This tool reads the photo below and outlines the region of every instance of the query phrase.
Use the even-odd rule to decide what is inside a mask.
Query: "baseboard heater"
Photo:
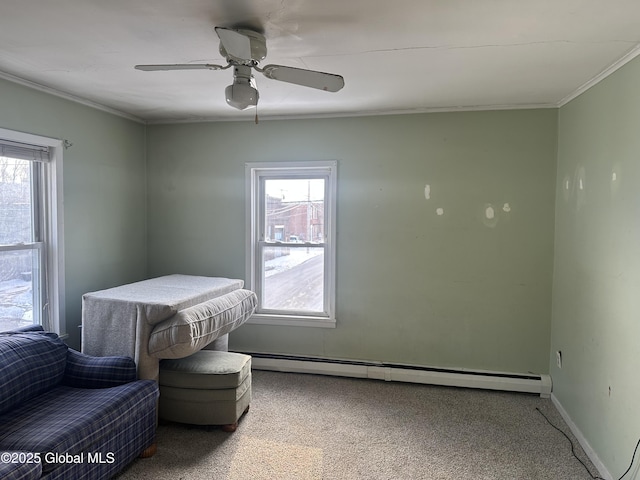
[[[544,398],[549,398],[552,390],[550,375],[528,374],[518,374],[461,369],[461,370],[390,363],[357,361],[249,352],[242,352],[252,356],[252,365],[253,369],[297,373],[306,373],[382,380],[468,388],[473,388],[538,394]]]

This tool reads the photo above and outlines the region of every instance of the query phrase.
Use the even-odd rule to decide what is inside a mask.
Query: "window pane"
[[[0,157],[0,244],[28,243],[33,241],[32,202],[31,183],[31,163],[25,160]]]
[[[6,331],[17,327],[29,325],[34,323],[34,292],[37,292],[39,273],[38,269],[39,259],[39,250],[30,250],[10,251],[0,252],[0,331]]]
[[[248,189],[247,219],[250,223],[247,256],[247,286],[258,294],[259,300],[256,312],[251,318],[252,323],[329,327],[335,326],[335,232],[336,206],[335,199],[337,161],[302,162],[287,162],[247,163],[245,171]]]
[[[324,202],[325,182],[323,178],[303,179],[265,179],[265,200],[266,216],[264,237],[266,241],[276,241],[297,243],[308,242],[320,243],[324,241]]]
[[[263,252],[263,269],[264,275],[262,309],[324,312],[324,248],[314,247],[264,247]]]

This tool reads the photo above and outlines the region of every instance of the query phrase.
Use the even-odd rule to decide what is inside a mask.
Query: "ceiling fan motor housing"
[[[249,41],[250,46],[251,58],[240,58],[229,53],[224,47],[222,42],[220,43],[219,50],[221,55],[226,58],[231,63],[235,65],[256,65],[266,57],[267,53],[266,40],[263,34],[250,30],[242,29],[237,29],[236,31],[247,38]]]

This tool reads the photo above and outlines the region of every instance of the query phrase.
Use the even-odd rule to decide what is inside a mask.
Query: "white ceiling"
[[[232,82],[232,70],[211,70],[143,72],[133,69],[134,64],[187,63],[226,63],[218,51],[219,42],[213,26],[250,27],[262,30],[267,38],[268,55],[263,64],[273,63],[340,74],[345,78],[345,88],[334,94],[267,79],[257,73],[260,117],[332,116],[467,109],[557,107],[640,52],[640,0],[190,0],[0,0],[0,76],[68,96],[149,122],[249,119],[254,117],[255,110],[241,112],[226,105],[223,89]]]

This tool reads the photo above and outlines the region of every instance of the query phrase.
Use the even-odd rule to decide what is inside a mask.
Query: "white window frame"
[[[0,139],[30,145],[49,148],[49,161],[41,165],[42,172],[40,189],[42,193],[40,214],[44,216],[42,239],[42,246],[35,244],[26,247],[38,249],[43,256],[45,269],[41,312],[41,323],[45,328],[55,332],[61,336],[66,337],[65,310],[64,253],[63,230],[63,202],[62,198],[63,186],[63,156],[64,144],[63,140],[0,128]],[[10,246],[2,249],[10,250],[20,247]]]
[[[256,292],[259,298],[258,310],[247,322],[256,324],[334,328],[336,324],[335,306],[336,288],[336,227],[337,161],[327,161],[283,162],[265,162],[247,163],[245,168],[246,188],[246,214],[247,224],[246,247],[246,274],[245,287]],[[316,176],[326,176],[324,207],[325,223],[325,238],[323,244],[309,243],[290,245],[286,242],[273,242],[273,245],[299,247],[304,246],[324,248],[324,298],[325,310],[322,315],[299,312],[275,311],[262,312],[260,306],[260,298],[262,290],[260,283],[261,273],[260,249],[272,244],[260,238],[262,221],[259,217],[261,206],[260,184],[262,179],[272,177],[279,178],[284,175],[304,178]]]

